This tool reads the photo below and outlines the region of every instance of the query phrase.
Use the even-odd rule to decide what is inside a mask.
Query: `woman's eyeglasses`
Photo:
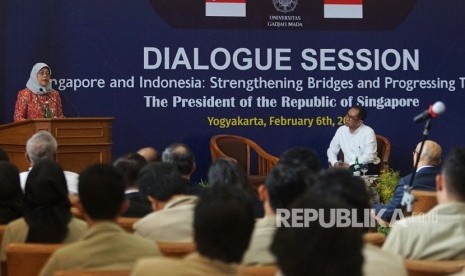
[[[36,74],[39,75],[45,76],[49,76],[52,74],[48,71],[40,71]]]

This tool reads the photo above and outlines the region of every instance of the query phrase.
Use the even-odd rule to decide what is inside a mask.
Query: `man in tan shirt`
[[[465,259],[465,147],[459,147],[454,149],[449,153],[444,162],[440,173],[436,178],[436,185],[438,205],[432,209],[422,217],[414,216],[400,220],[393,225],[385,243],[382,249],[399,254],[406,258],[413,259],[444,260]]]
[[[254,217],[252,204],[243,191],[234,187],[222,186],[220,187],[215,187],[205,192],[201,197],[195,209],[194,226],[194,238],[198,253],[194,253],[181,260],[162,258],[149,258],[140,260],[136,265],[132,273],[133,276],[141,276],[162,275],[166,276],[189,275],[195,276],[214,275],[238,275],[237,264],[241,262],[244,253],[249,243],[254,223]]]

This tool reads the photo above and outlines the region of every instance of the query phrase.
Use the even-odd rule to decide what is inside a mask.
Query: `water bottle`
[[[45,103],[44,110],[44,118],[49,118],[53,117],[51,115],[51,111],[49,106],[49,102],[48,99]]]
[[[358,157],[356,157],[355,162],[353,169],[353,175],[356,176],[360,176],[361,174],[361,170],[360,165],[358,159]]]

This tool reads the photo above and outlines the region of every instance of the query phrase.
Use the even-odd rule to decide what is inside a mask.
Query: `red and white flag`
[[[363,0],[324,0],[324,18],[352,18],[359,19],[363,18]]]
[[[206,0],[206,16],[230,17],[246,17],[246,0]]]

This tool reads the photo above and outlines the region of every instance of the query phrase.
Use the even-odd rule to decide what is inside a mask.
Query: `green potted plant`
[[[399,171],[395,171],[391,169],[389,170],[383,170],[378,178],[376,186],[378,190],[380,198],[381,203],[386,203],[390,201],[393,195],[398,182],[400,178]]]
[[[400,178],[399,171],[395,171],[391,169],[389,170],[385,170],[381,171],[380,175],[377,181],[376,188],[378,192],[380,201],[382,203],[388,203],[393,196],[395,189]],[[387,226],[377,225],[377,232],[386,235],[389,233],[391,227]]]

